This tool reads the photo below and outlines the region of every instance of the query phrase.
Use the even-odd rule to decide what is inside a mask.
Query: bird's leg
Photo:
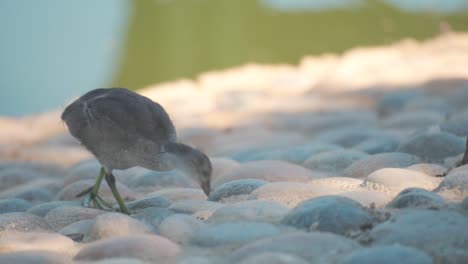
[[[130,215],[130,213],[121,196],[117,189],[117,188],[114,175],[111,172],[110,174],[106,174],[105,179],[111,189],[112,192],[119,205],[121,212]]]
[[[93,202],[93,206],[99,209],[113,208],[112,207],[112,206],[103,200],[98,194],[99,189],[103,179],[106,174],[106,173],[103,167],[101,169],[95,184],[91,187],[78,194],[77,197],[85,196],[83,200],[83,205],[90,208],[90,204],[91,200]]]

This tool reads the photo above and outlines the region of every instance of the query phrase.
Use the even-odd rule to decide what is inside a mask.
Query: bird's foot
[[[107,202],[101,197],[93,192],[93,187],[90,187],[77,195],[76,197],[80,197],[84,196],[84,198],[82,202],[83,206],[88,207],[93,207],[98,209],[110,211],[113,211],[113,208],[111,204]],[[91,205],[92,202],[92,206]]]

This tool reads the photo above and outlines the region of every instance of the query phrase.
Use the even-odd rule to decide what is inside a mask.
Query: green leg
[[[103,179],[106,174],[104,168],[101,168],[101,169],[95,184],[91,187],[78,194],[77,197],[85,196],[83,200],[83,205],[90,208],[90,204],[91,200],[93,202],[93,206],[99,209],[105,209],[105,206],[110,207],[108,204],[103,201],[101,197],[98,196],[98,192]]]
[[[130,213],[124,202],[117,189],[114,175],[110,174],[107,174],[105,177],[106,181],[111,189],[112,192],[119,205],[121,212],[130,215]]]

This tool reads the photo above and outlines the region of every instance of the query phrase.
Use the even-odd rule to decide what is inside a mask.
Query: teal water
[[[250,62],[267,63],[298,63],[303,56],[327,53],[341,53],[355,46],[385,45],[409,37],[422,40],[435,36],[444,30],[468,31],[468,0],[236,0],[63,0],[2,0],[0,4],[0,30],[2,37],[0,44],[0,115],[17,116],[44,111],[65,105],[70,98],[97,87],[118,86],[136,89],[155,83],[182,78],[192,78],[207,70],[220,69]]]

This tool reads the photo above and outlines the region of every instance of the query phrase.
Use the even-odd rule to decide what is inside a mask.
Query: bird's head
[[[164,151],[169,157],[169,162],[171,167],[179,170],[186,174],[198,182],[201,187],[208,197],[211,189],[210,183],[211,181],[212,167],[211,163],[209,159],[205,154],[198,150],[184,144],[176,143],[169,143],[164,145]]]

